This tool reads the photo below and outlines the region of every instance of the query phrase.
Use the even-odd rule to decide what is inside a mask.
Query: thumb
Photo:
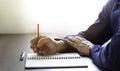
[[[49,42],[47,37],[43,38],[42,38],[38,41],[37,46],[39,48],[40,48]]]

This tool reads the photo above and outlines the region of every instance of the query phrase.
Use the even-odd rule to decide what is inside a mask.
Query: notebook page
[[[25,68],[53,68],[51,67],[56,68],[63,68],[67,67],[65,68],[72,67],[86,67],[87,66],[84,62],[81,57],[78,53],[65,53],[53,55],[45,56],[37,56],[36,54],[32,53],[28,53],[27,56],[25,66]]]

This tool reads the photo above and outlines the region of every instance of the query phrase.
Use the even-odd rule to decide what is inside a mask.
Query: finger
[[[49,55],[44,51],[42,51],[42,55]]]
[[[40,49],[37,54],[38,55],[42,55],[42,51]]]
[[[42,51],[42,55],[48,55],[55,54],[56,53],[56,49],[53,48],[55,47],[51,45],[47,45],[47,44],[43,46]]]
[[[30,41],[31,44],[30,46],[33,50],[33,48],[37,48],[37,46],[38,38],[36,37],[34,38]]]
[[[40,52],[36,54],[40,55],[49,55],[44,51],[39,51]]]
[[[41,46],[43,47],[38,48],[39,50],[37,54],[40,55],[44,55],[43,52],[44,52],[46,47],[45,46]]]
[[[40,48],[48,43],[49,43],[50,39],[51,38],[46,37],[44,38],[42,38],[38,41],[37,46],[39,48]]]
[[[69,40],[67,40],[67,43],[71,46],[75,48],[79,45]]]
[[[48,49],[45,44],[42,46],[37,48],[39,49],[39,50],[37,54],[40,55],[46,55],[46,51],[48,51]]]
[[[81,37],[77,36],[74,37],[79,41],[80,41],[81,44],[84,40],[85,42],[85,39]]]
[[[37,46],[33,44],[32,46],[32,44],[30,45],[31,49],[36,48],[37,48]]]
[[[32,50],[36,53],[38,53],[39,50],[38,47],[34,46],[36,45],[32,45],[30,46]]]
[[[38,37],[33,38],[30,42],[32,44],[36,44],[38,40]]]
[[[33,48],[33,52],[36,53],[38,52],[38,49],[37,48]]]
[[[68,37],[68,41],[69,40],[77,44],[81,43],[82,40],[78,39],[80,38],[72,37]]]
[[[33,49],[34,48],[33,45],[30,45],[30,48]]]
[[[74,37],[81,41],[82,44],[86,45],[86,44],[90,42],[84,38],[76,36]]]
[[[44,37],[47,37],[45,36],[41,36],[40,34],[39,39],[38,38],[38,37],[33,38],[30,42],[32,44],[34,44],[38,42],[38,40]]]

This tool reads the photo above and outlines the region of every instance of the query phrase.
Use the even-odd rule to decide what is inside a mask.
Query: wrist
[[[57,43],[56,47],[56,49],[57,47],[56,52],[61,53],[59,52],[64,52],[65,50],[65,43],[61,40],[57,41],[56,40],[56,45]]]
[[[86,50],[86,54],[84,55],[89,56],[90,56],[90,49],[89,47],[87,52]]]

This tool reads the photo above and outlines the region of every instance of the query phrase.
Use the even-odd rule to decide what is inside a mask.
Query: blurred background
[[[25,34],[36,33],[36,26],[39,22],[40,26],[40,33],[48,33],[56,35],[63,36],[70,34],[75,34],[79,32],[87,29],[89,25],[93,24],[96,19],[97,18],[99,13],[102,9],[102,8],[105,4],[108,1],[106,0],[0,0],[0,34]]]

